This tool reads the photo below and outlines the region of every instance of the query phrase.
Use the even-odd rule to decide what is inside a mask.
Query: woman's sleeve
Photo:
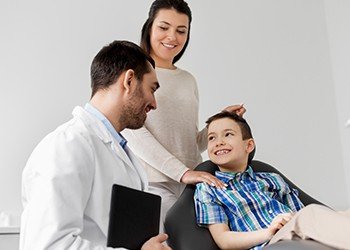
[[[207,129],[206,127],[204,128],[200,131],[198,132],[197,137],[197,141],[198,149],[201,153],[205,151],[207,148]]]
[[[198,149],[200,153],[204,152],[207,148],[207,128],[205,127],[200,131],[197,130],[199,130],[198,128],[199,112],[197,112],[197,125],[196,123],[197,131],[198,131],[197,136],[197,143]],[[196,80],[194,80],[195,82],[195,95],[198,101],[198,106],[199,104],[199,94]]]
[[[141,129],[135,130],[125,129],[122,133],[128,141],[129,146],[134,153],[144,161],[151,166],[164,174],[170,178],[176,181],[180,182],[182,176],[189,168],[187,167],[178,159],[165,148],[161,144],[144,125]]]

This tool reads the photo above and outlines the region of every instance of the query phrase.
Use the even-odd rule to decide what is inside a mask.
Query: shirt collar
[[[252,168],[248,165],[247,169],[243,172],[242,173],[236,172],[228,172],[216,171],[215,174],[216,177],[221,180],[225,183],[227,183],[232,180],[240,177],[240,176],[244,177],[244,176],[252,178],[254,181],[256,178],[256,176]]]
[[[113,136],[124,149],[127,143],[127,140],[118,132],[115,129],[108,119],[97,109],[90,104],[91,103],[86,103],[84,107],[85,110],[94,116],[98,119],[104,124],[107,129]]]

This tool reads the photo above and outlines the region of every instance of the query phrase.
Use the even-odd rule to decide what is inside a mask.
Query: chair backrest
[[[209,231],[205,228],[199,227],[196,223],[196,218],[193,197],[195,189],[195,185],[187,185],[184,191],[174,205],[168,212],[164,223],[165,231],[169,236],[168,241],[169,246],[176,250],[215,250],[219,249],[212,238]],[[254,160],[250,163],[255,172],[272,172],[280,174],[289,185],[299,191],[299,196],[304,205],[313,204],[311,203],[323,204],[304,192],[276,169],[270,165],[260,161]],[[210,161],[206,161],[197,166],[195,170],[198,171],[205,171],[213,174],[218,168],[215,164]]]

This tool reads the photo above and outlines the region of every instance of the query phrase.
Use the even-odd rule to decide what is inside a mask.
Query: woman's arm
[[[206,127],[204,128],[200,131],[198,132],[197,136],[196,140],[197,138],[197,144],[199,152],[203,152],[207,149],[208,135],[207,129]]]
[[[129,142],[132,150],[137,155],[148,164],[155,168],[173,180],[187,184],[195,184],[201,182],[205,182],[223,189],[226,186],[214,176],[209,173],[202,171],[195,171],[191,170],[187,167],[179,160],[160,144],[158,141],[147,128],[143,126],[143,127],[137,130],[131,130],[127,129],[122,132],[123,136],[125,136]]]
[[[185,172],[189,170],[185,165],[172,154],[162,145],[159,142],[147,128],[144,126],[137,130],[133,130],[127,129],[122,132],[123,136],[125,136],[128,141],[128,144],[134,153],[144,161],[173,180],[180,182],[182,176]]]

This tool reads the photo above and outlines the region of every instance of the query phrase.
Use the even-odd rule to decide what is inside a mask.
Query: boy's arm
[[[221,224],[212,224],[208,226],[208,228],[214,240],[220,249],[249,249],[261,244],[271,239],[274,234],[284,225],[291,219],[291,213],[281,214],[275,217],[271,224],[268,228],[249,232],[240,232],[230,231],[230,230],[227,224],[219,223]]]
[[[215,242],[220,249],[249,249],[258,245],[268,240],[270,235],[267,229],[257,230],[259,231],[245,232],[240,232],[230,231],[228,225],[224,224],[210,224],[208,228]]]

